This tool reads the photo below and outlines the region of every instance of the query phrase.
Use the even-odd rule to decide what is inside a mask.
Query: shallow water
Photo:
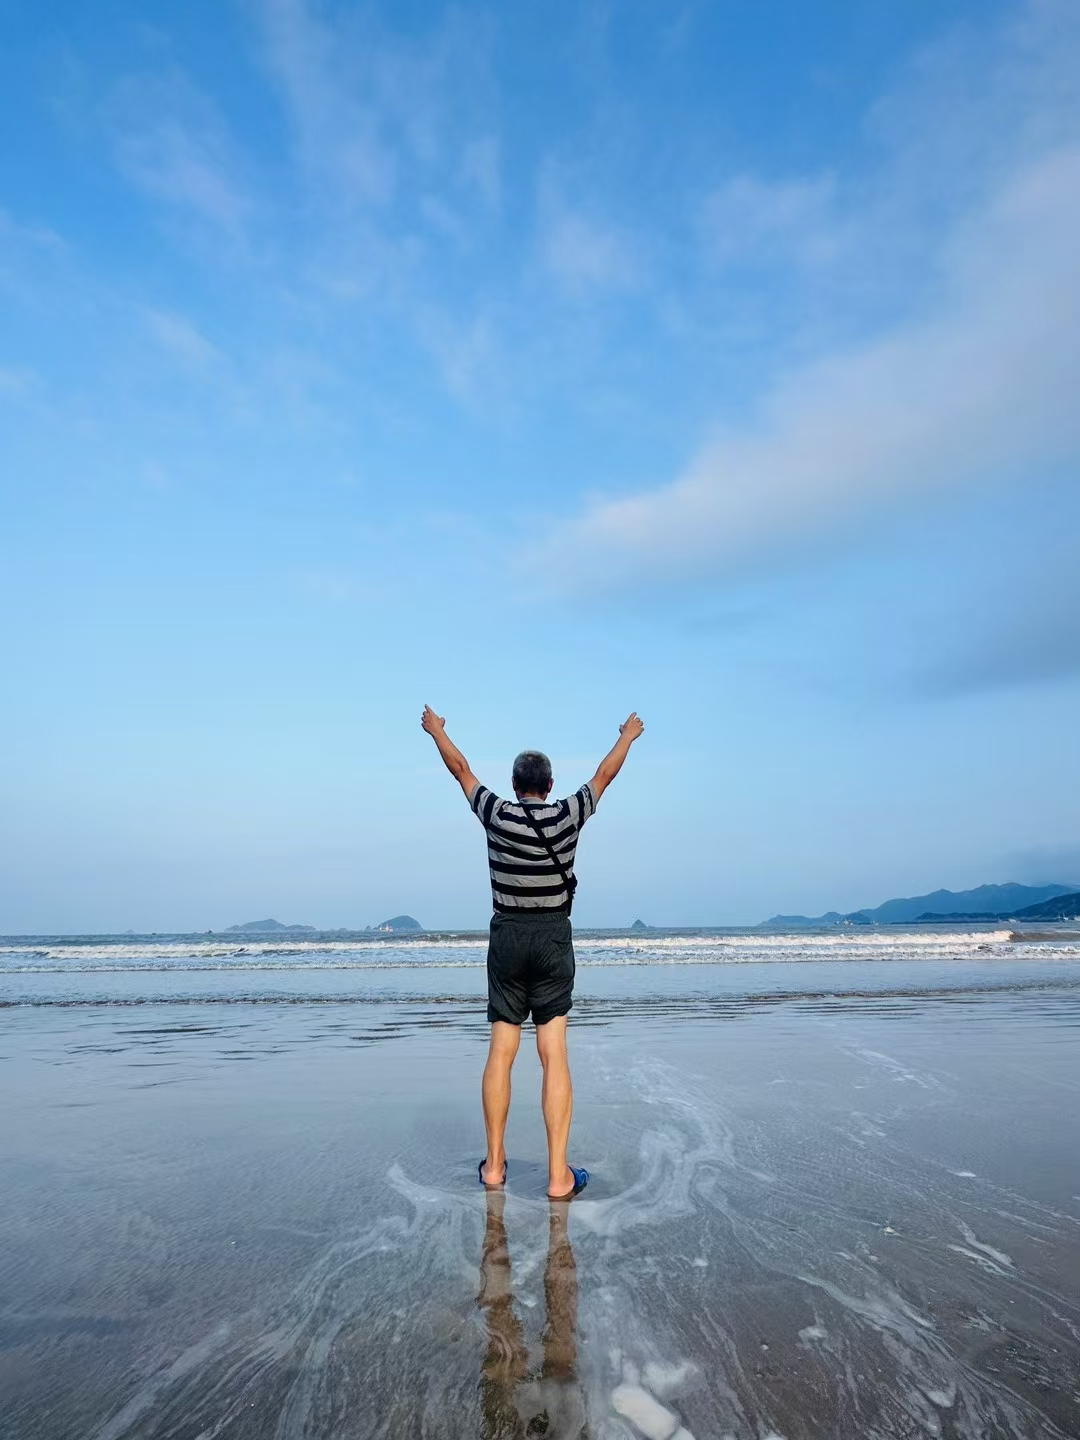
[[[479,1192],[477,1086],[486,1038],[472,976],[410,999],[398,972],[358,1004],[320,992],[321,1003],[204,1001],[13,1006],[0,1018],[0,1154],[0,1434],[13,1440],[374,1436],[741,1437],[1076,1436],[1080,1430],[1080,968],[1074,959],[967,958],[582,969],[572,1040],[577,1099],[573,1158],[594,1173],[589,1189],[569,1207],[546,1204],[536,1056],[527,1042],[517,1065],[506,1198]]]

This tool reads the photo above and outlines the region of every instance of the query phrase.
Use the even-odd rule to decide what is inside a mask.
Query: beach
[[[6,1440],[394,1436],[785,1437],[1071,1437],[1080,1430],[1080,942],[973,929],[830,937],[582,935],[570,1048],[577,1094],[571,1158],[593,1173],[587,1192],[568,1206],[548,1205],[536,1051],[528,1033],[514,1075],[506,1195],[481,1191],[478,1080],[486,1046],[481,936],[257,947],[181,938],[5,941],[0,956],[0,1154],[0,1434]]]

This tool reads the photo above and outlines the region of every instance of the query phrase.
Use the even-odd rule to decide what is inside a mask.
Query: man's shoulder
[[[571,804],[582,802],[590,806],[596,806],[596,796],[591,782],[586,782],[564,801],[559,803],[566,804]]]
[[[469,799],[470,806],[478,816],[485,821],[500,807],[505,803],[503,800],[481,782],[478,782],[470,794]]]

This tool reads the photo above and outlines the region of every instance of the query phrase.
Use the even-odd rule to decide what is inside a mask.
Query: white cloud
[[[204,370],[215,367],[222,358],[220,352],[191,321],[180,315],[160,310],[152,309],[147,311],[147,320],[153,334],[160,344],[171,354],[193,369]]]
[[[282,89],[295,130],[297,147],[306,169],[337,190],[339,199],[381,204],[389,199],[397,182],[397,161],[392,149],[383,135],[371,75],[354,77],[352,86],[342,72],[348,52],[345,39],[320,20],[303,0],[269,0],[262,6],[267,60]]]
[[[237,175],[241,167],[232,138],[212,103],[183,75],[176,71],[159,76],[131,77],[118,88],[109,107],[113,119],[116,161],[122,172],[146,194],[172,208],[192,214],[222,231],[238,238],[252,205]]]
[[[818,264],[834,260],[839,250],[839,236],[834,210],[836,181],[830,175],[770,182],[751,175],[741,175],[731,178],[707,199],[704,208],[705,248],[709,260],[718,265],[788,262]]]
[[[65,249],[65,243],[58,233],[47,227],[17,222],[8,212],[0,211],[0,239],[5,249],[9,246],[17,246],[52,252],[58,252]]]
[[[319,187],[325,200],[344,208],[387,209],[394,202],[408,203],[415,172],[422,174],[429,194],[435,178],[450,192],[457,183],[492,207],[498,198],[498,147],[491,135],[477,132],[476,115],[485,55],[484,24],[453,10],[432,26],[430,34],[404,40],[400,33],[381,26],[372,14],[354,11],[330,15],[304,0],[261,0],[265,60],[282,93],[292,127],[294,146],[305,176]]]
[[[497,357],[491,319],[481,312],[469,320],[457,320],[434,307],[417,316],[416,323],[421,340],[435,360],[447,391],[461,402],[474,406],[481,395],[487,395],[492,384]]]
[[[627,246],[614,231],[580,215],[564,212],[551,223],[545,236],[543,249],[546,263],[555,276],[572,288],[619,288],[634,281],[636,271]]]
[[[311,288],[315,308],[331,296],[335,310],[376,308],[392,315],[434,360],[448,391],[460,399],[474,398],[491,339],[485,304],[457,303],[457,275],[480,265],[486,293],[493,268],[481,258],[499,216],[501,189],[499,141],[491,128],[487,92],[486,22],[475,15],[453,10],[433,17],[429,25],[406,35],[372,10],[330,10],[309,0],[259,0],[263,60],[281,99],[288,126],[294,176],[306,198],[300,213],[300,289]]]
[[[821,535],[885,503],[931,489],[1005,477],[1080,454],[1080,155],[1080,148],[1064,147],[1030,164],[953,227],[936,258],[936,307],[864,345],[820,357],[777,382],[749,424],[708,444],[675,482],[637,496],[600,502],[556,534],[554,549],[572,557],[571,571],[610,582],[639,577],[731,573],[796,540]]]
[[[125,136],[118,142],[118,156],[121,167],[143,190],[168,204],[188,208],[227,230],[237,229],[247,208],[245,202],[230,183],[218,161],[201,138],[189,132],[177,121],[165,119],[153,124],[143,131]]]
[[[563,289],[572,293],[618,290],[633,287],[640,279],[640,266],[629,239],[612,225],[589,215],[549,195],[543,199],[541,209],[540,254],[545,267]]]

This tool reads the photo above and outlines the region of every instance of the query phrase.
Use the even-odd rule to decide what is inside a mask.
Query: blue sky
[[[566,790],[589,776],[632,707],[648,728],[581,843],[581,924],[753,922],[773,912],[856,907],[897,894],[1007,880],[1080,882],[1080,405],[1080,12],[1069,2],[691,3],[364,6],[285,0],[146,6],[106,3],[8,12],[0,116],[0,436],[4,674],[0,932],[210,928],[265,915],[329,926],[362,925],[406,909],[429,925],[482,925],[488,909],[481,834],[417,723],[429,700],[486,783],[503,788],[517,748],[546,748]]]

